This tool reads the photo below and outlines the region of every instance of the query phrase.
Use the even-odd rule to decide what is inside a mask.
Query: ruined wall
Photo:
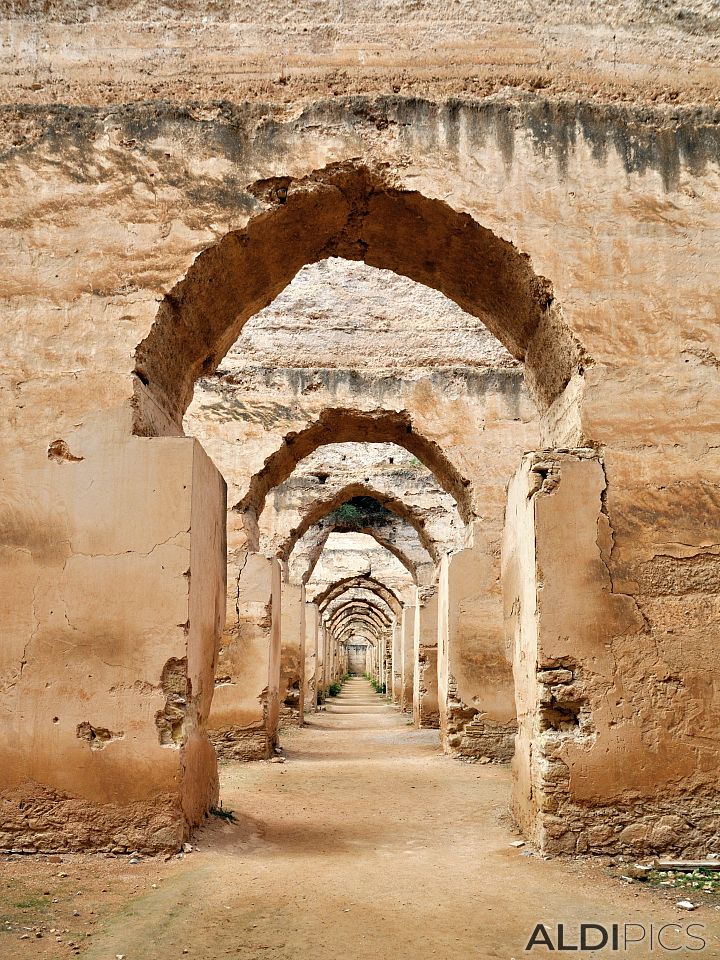
[[[348,646],[348,672],[361,676],[364,675],[367,669],[369,652],[367,643],[354,642],[351,640]]]
[[[438,604],[437,587],[429,590],[418,591],[418,604],[416,608],[413,663],[413,718],[415,726],[419,728],[439,728],[438,679],[437,651],[438,647]]]
[[[280,707],[280,665],[282,604],[280,562],[250,553],[238,574],[235,616],[234,621],[226,624],[217,666],[214,695],[208,723],[208,733],[220,758],[244,760],[264,759],[269,756],[276,742]]]
[[[499,556],[501,531],[496,527],[493,537],[475,538],[475,545],[446,559],[440,580],[438,601],[442,614],[439,624],[438,657],[441,661],[438,675],[442,680],[438,691],[441,734],[445,751],[468,757],[485,756],[500,760],[509,760],[513,755],[516,726],[512,668],[503,625]]]
[[[52,527],[35,522],[30,549],[3,545],[2,594],[6,611],[1,648],[0,720],[5,732],[0,749],[0,849],[24,852],[99,849],[116,852],[174,850],[218,797],[215,758],[204,728],[212,696],[217,644],[224,617],[225,485],[197,442],[187,438],[125,439],[109,436],[102,442],[80,427],[64,442],[54,443],[43,458],[27,459],[25,477],[44,491],[53,512]],[[11,502],[17,524],[27,500]],[[20,525],[4,531],[19,536]]]
[[[646,853],[674,850],[688,856],[701,855],[720,824],[720,811],[714,774],[718,706],[709,695],[706,708],[697,709],[709,676],[716,675],[718,651],[705,648],[702,658],[687,655],[694,638],[686,626],[680,638],[674,620],[666,620],[663,635],[644,611],[671,594],[666,581],[637,582],[631,593],[618,590],[608,562],[614,548],[604,463],[592,450],[561,454],[550,451],[528,456],[512,484],[504,551],[506,616],[515,640],[515,662],[520,730],[515,761],[514,810],[526,830],[547,852],[631,851]],[[686,580],[683,597],[694,598],[696,585]]]
[[[113,103],[153,99],[272,100],[289,106],[326,96],[392,91],[407,96],[482,98],[511,87],[613,101],[643,99],[650,87],[659,103],[710,101],[716,92],[717,69],[712,42],[718,31],[717,11],[704,0],[613,0],[591,10],[578,0],[539,6],[530,0],[514,0],[499,7],[496,0],[464,0],[451,4],[435,0],[321,0],[273,0],[260,7],[246,0],[239,0],[230,7],[191,0],[159,7],[144,0],[116,0],[104,5],[58,0],[49,8],[33,0],[13,0],[2,5],[7,34],[0,55],[0,78],[10,101],[43,103],[52,98],[69,103]],[[18,60],[31,68],[18,75]],[[146,67],[152,53],[153,69]]]
[[[138,517],[138,500],[125,501],[118,452],[133,441],[133,400],[145,374],[134,375],[136,346],[148,336],[162,298],[189,270],[200,252],[262,210],[285,206],[246,186],[267,177],[302,177],[327,163],[359,158],[385,172],[393,185],[441,199],[529,255],[534,272],[551,280],[554,302],[586,353],[575,377],[545,417],[545,442],[556,447],[594,444],[604,460],[606,511],[614,542],[606,561],[612,591],[634,598],[644,624],[631,640],[610,638],[623,664],[634,714],[619,719],[615,730],[632,743],[637,768],[666,765],[652,744],[657,725],[673,731],[673,772],[662,784],[633,785],[638,797],[689,800],[677,771],[685,772],[702,798],[717,764],[715,732],[694,734],[713,718],[716,664],[718,413],[718,120],[714,103],[718,72],[705,41],[673,19],[674,5],[648,16],[614,5],[599,29],[582,25],[578,6],[524,19],[516,54],[500,53],[503,69],[487,66],[487,50],[504,50],[502,25],[482,34],[492,17],[460,17],[454,36],[473,37],[454,76],[427,81],[424,38],[444,33],[437,25],[407,27],[420,37],[405,77],[383,69],[364,87],[370,68],[332,79],[320,70],[299,89],[279,71],[259,87],[228,79],[206,83],[215,66],[194,24],[179,24],[180,46],[152,76],[135,69],[161,27],[143,24],[124,43],[127,68],[106,70],[102,50],[117,50],[123,16],[94,24],[95,65],[80,48],[88,26],[15,18],[2,48],[4,84],[2,178],[2,362],[3,564],[7,580],[1,709],[14,756],[1,765],[4,791],[32,781],[57,789],[53,756],[72,756],[79,743],[74,725],[50,727],[58,710],[42,690],[55,685],[54,651],[65,642],[109,665],[62,695],[64,707],[78,695],[137,682],[143,673],[124,641],[147,632],[168,546],[127,553],[127,590],[121,608],[136,610],[140,625],[95,598],[106,594],[108,556]],[[44,606],[33,586],[64,581],[68,530],[83,530],[89,489],[100,490],[104,467],[117,499],[102,503],[114,531],[87,558],[67,626],[54,620],[61,605]],[[478,468],[493,430],[467,432],[468,418],[434,414],[426,376],[416,376],[409,386],[425,404],[420,424],[443,449],[459,451],[459,473],[472,481],[477,504],[483,502]],[[65,787],[73,800],[92,802],[106,759],[127,749],[127,738],[90,752],[86,774]],[[528,369],[564,368],[549,321],[524,354]],[[65,495],[46,467],[87,471],[87,482]],[[372,20],[393,64],[404,46],[382,18]],[[203,65],[192,87],[177,84],[180,53]],[[299,268],[298,244],[311,241],[300,230],[277,255]],[[219,343],[197,326],[198,340],[211,373]],[[236,27],[213,21],[201,37],[232,37]],[[157,687],[167,657],[163,654],[143,681]],[[17,721],[27,700],[35,703],[37,726]],[[163,357],[167,368],[184,361],[168,339]],[[258,54],[287,47],[281,27],[275,44],[256,44]],[[712,36],[713,28],[691,4],[691,20]],[[269,450],[256,446],[249,469],[260,469]],[[52,729],[52,750],[36,741],[36,729]],[[673,684],[683,689],[682,718],[676,719]],[[161,626],[174,639],[187,616]],[[313,29],[299,56],[303,63],[319,33]],[[209,90],[223,90],[223,101],[201,102]],[[322,183],[310,191],[316,200],[334,188]],[[155,703],[143,715],[154,736]],[[440,43],[433,63],[445,62],[448,47]],[[475,277],[477,263],[464,262],[465,277]],[[275,261],[265,249],[268,270],[275,280]],[[610,45],[618,15],[624,30]],[[52,621],[52,657],[44,637]],[[119,768],[138,771],[126,756]],[[530,49],[532,67],[518,63]],[[99,721],[113,733],[125,728]]]
[[[319,615],[317,605],[306,601],[304,621],[305,625],[305,659],[304,682],[304,706],[305,712],[315,712],[317,701],[316,697],[319,671],[318,645],[319,621]]]
[[[399,705],[402,711],[412,713],[413,709],[414,657],[415,637],[417,609],[416,591],[412,591],[415,595],[411,597],[409,602],[403,607],[401,623],[402,638],[401,645],[401,676]]]

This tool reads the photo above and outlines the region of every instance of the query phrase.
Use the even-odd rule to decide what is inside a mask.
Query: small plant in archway
[[[328,515],[329,522],[351,529],[361,529],[367,526],[388,524],[392,519],[392,513],[375,498],[366,496],[357,496],[343,503]]]

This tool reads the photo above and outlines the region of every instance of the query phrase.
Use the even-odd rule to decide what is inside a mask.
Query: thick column
[[[389,627],[384,633],[383,645],[384,653],[384,668],[383,681],[385,685],[385,695],[390,699],[392,695],[392,663],[393,647],[394,621],[393,626]]]
[[[590,450],[563,455],[545,451],[526,457],[510,488],[503,552],[503,584],[508,632],[514,643],[519,732],[513,768],[513,811],[527,836],[549,853],[676,850],[697,855],[718,827],[717,801],[692,790],[693,741],[661,722],[653,729],[654,713],[681,681],[658,663],[658,650],[633,596],[620,591],[610,577],[608,562],[615,544],[603,499],[606,483],[603,465]],[[642,659],[644,689],[633,701],[630,677],[617,667],[623,649]],[[682,692],[673,723],[682,723],[692,691]]]
[[[402,668],[402,641],[403,635],[402,624],[402,620],[393,623],[392,646],[392,702],[398,704],[401,702],[403,673]]]
[[[0,630],[0,714],[4,723],[0,751],[0,849],[26,851],[175,850],[217,797],[217,764],[204,727],[213,692],[217,645],[225,614],[225,483],[199,444],[190,438],[123,438],[78,432],[78,437],[26,456],[28,499],[18,499],[12,536],[27,531],[33,549],[5,549],[0,569],[2,596],[9,602]],[[42,494],[35,503],[28,498],[33,487]]]
[[[321,621],[319,625],[317,645],[316,704],[322,699],[326,685],[326,665],[327,627],[325,622]]]
[[[305,669],[304,696],[305,712],[316,712],[316,696],[318,661],[319,612],[316,603],[305,602]]]
[[[401,657],[401,670],[402,674],[400,702],[401,711],[413,713],[414,657],[416,608],[417,600],[415,602],[405,604],[402,611],[401,624],[402,634]]]
[[[268,758],[276,744],[279,713],[280,656],[281,640],[281,573],[279,561],[253,553],[248,555],[238,577],[236,622],[226,629],[217,672],[215,694],[208,723],[209,733],[220,758],[248,760]]]
[[[442,742],[446,752],[469,757],[486,757],[506,761],[512,758],[516,725],[512,668],[506,645],[502,615],[502,602],[495,535],[476,523],[473,546],[443,559],[440,570],[438,604],[438,701]]]
[[[305,644],[306,640],[305,621],[305,586],[282,583],[281,622],[281,657],[280,680],[280,722],[284,725],[303,725],[303,695],[305,679]]]
[[[415,725],[420,728],[438,728],[439,722],[437,660],[438,622],[438,601],[437,588],[422,590],[423,596],[418,598],[415,621],[414,652],[413,717]]]

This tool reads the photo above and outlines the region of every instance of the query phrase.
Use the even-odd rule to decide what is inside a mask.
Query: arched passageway
[[[394,271],[443,293],[470,314],[478,316],[513,356],[526,360],[536,394],[547,406],[566,385],[580,360],[580,350],[555,310],[550,282],[534,273],[526,256],[466,215],[419,193],[394,189],[369,168],[347,163],[331,166],[304,179],[279,178],[257,184],[256,193],[267,209],[253,218],[242,231],[231,233],[202,253],[182,281],[165,297],[149,336],[139,345],[136,356],[136,431],[151,434],[179,428],[197,377],[214,369],[237,338],[246,320],[272,301],[304,265],[335,256]]]
[[[597,440],[593,422],[612,440],[612,429],[592,410],[599,397],[585,394],[585,374],[592,363],[566,324],[548,281],[534,272],[527,256],[469,216],[440,201],[386,183],[368,168],[348,162],[303,177],[265,180],[253,189],[262,211],[206,249],[163,298],[149,333],[137,347],[130,437],[127,408],[108,429],[116,452],[105,460],[96,495],[112,508],[104,526],[75,519],[50,528],[64,590],[75,576],[66,627],[97,657],[90,640],[120,631],[116,660],[103,659],[102,684],[114,693],[102,725],[80,715],[66,679],[50,685],[63,718],[56,735],[78,762],[84,800],[98,808],[98,837],[114,832],[116,790],[138,765],[148,776],[133,779],[132,829],[152,848],[176,844],[218,797],[215,755],[207,736],[212,722],[239,757],[266,756],[276,748],[278,724],[291,696],[300,723],[308,700],[308,648],[315,672],[312,705],[338,680],[353,631],[363,629],[372,643],[372,678],[423,727],[422,709],[434,695],[443,745],[462,755],[508,759],[515,746],[515,814],[527,834],[548,850],[614,849],[628,824],[643,816],[643,844],[658,845],[633,789],[656,802],[655,813],[682,807],[657,779],[639,782],[653,752],[668,753],[707,790],[705,747],[674,739],[648,718],[657,738],[641,735],[637,717],[619,717],[609,691],[619,692],[613,648],[652,646],[654,628],[634,595],[650,582],[625,552],[627,578],[617,579],[611,569],[612,551],[633,542],[631,526],[605,471],[624,456]],[[289,284],[301,268],[334,257],[363,262],[439,290],[485,326],[523,366],[523,371],[416,375],[401,398],[339,402],[306,406],[276,444],[271,430],[252,455],[261,462],[238,473],[226,554],[223,479],[197,443],[183,436],[183,419],[197,377],[210,377],[247,322]],[[293,584],[277,553],[262,554],[259,522],[271,493],[321,448],[346,443],[397,444],[431,472],[468,531],[461,548],[445,549],[400,497],[383,499],[416,533],[432,575],[422,583],[415,562],[390,539],[380,540],[406,567],[340,570],[347,548],[330,549],[335,527],[321,547],[325,571]],[[400,609],[337,593],[321,610],[314,594],[366,573],[398,589]],[[92,488],[98,463],[59,439],[48,444],[47,461]],[[545,450],[527,456],[515,472],[529,421],[520,414],[523,375],[537,404]],[[78,583],[113,583],[115,609],[85,611]],[[628,743],[642,763],[618,774],[599,796],[598,764],[620,757]],[[299,530],[308,531],[322,518],[310,509],[283,534],[281,559]],[[33,783],[42,752],[25,750],[29,759],[12,763],[22,784]],[[69,779],[45,751],[47,790],[67,788]],[[639,699],[647,681],[640,669],[622,680]],[[684,833],[689,845],[707,832],[706,815]],[[222,611],[226,555],[232,561],[227,609]],[[123,523],[139,501],[129,550]],[[293,656],[295,674],[281,691],[283,663]],[[610,814],[617,828],[609,839],[595,828]],[[144,603],[129,616],[141,569]],[[35,683],[23,659],[14,684]],[[625,533],[625,545],[610,523],[611,506]],[[70,677],[85,691],[75,661],[69,656]],[[122,492],[107,493],[118,474],[127,480]],[[230,396],[212,424],[229,420]],[[225,636],[220,660],[216,643],[225,620]],[[505,627],[499,605],[501,582],[505,596]],[[561,570],[560,556],[572,557],[569,571]],[[314,382],[304,382],[298,392],[314,393]],[[74,479],[62,504],[72,505]],[[628,736],[621,744],[615,736],[619,724]],[[515,696],[508,653],[515,659]],[[285,425],[294,414],[274,411]],[[503,489],[512,478],[507,509]]]

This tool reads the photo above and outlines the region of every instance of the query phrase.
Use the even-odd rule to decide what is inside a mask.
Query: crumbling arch
[[[356,622],[346,626],[336,640],[339,645],[345,646],[357,639],[365,641],[367,646],[371,648],[376,654],[381,650],[382,645],[380,636],[376,635],[368,628]]]
[[[400,499],[381,492],[374,487],[364,483],[350,483],[330,498],[316,502],[297,527],[291,529],[278,548],[277,555],[281,560],[288,560],[293,549],[297,543],[308,531],[340,506],[357,497],[368,497],[375,500],[389,511],[407,522],[416,531],[419,541],[433,562],[438,562],[440,558],[437,545],[427,531],[424,519],[415,511]]]
[[[361,634],[367,637],[374,647],[381,643],[383,633],[382,629],[370,621],[361,617],[352,617],[336,627],[333,636],[340,642],[346,642],[347,636],[354,634]]]
[[[377,172],[354,162],[332,164],[301,179],[282,177],[257,182],[249,188],[263,206],[243,229],[232,231],[198,255],[186,274],[164,297],[148,336],[137,347],[135,361],[135,432],[142,435],[182,434],[182,416],[189,403],[196,378],[213,371],[239,334],[247,319],[271,302],[305,264],[332,257],[363,261],[369,265],[389,270],[441,291],[467,312],[479,318],[516,358],[525,360],[530,388],[544,408],[560,393],[581,361],[581,352],[554,303],[551,283],[534,272],[527,256],[464,213],[456,211],[445,202],[392,186]]]
[[[317,518],[319,523],[325,511],[342,506],[342,498],[367,498],[375,501],[379,512],[389,517],[393,501],[398,502],[398,491],[402,483],[402,498],[395,512],[412,514],[407,519],[420,526],[423,539],[443,552],[462,549],[469,538],[452,496],[440,487],[434,474],[403,447],[393,444],[368,444],[361,441],[319,447],[300,462],[287,480],[272,489],[262,514],[258,516],[259,549],[263,554],[283,557],[283,553],[292,553],[294,548],[287,542],[297,536],[301,543],[308,530],[302,531]],[[345,461],[357,464],[355,475],[348,474]],[[276,520],[280,512],[288,520],[280,530]]]
[[[411,576],[414,582],[418,583],[418,568],[423,564],[420,557],[413,558],[374,526],[364,526],[356,529],[337,522],[325,526],[317,525],[316,536],[309,555],[306,568],[301,577],[301,582],[307,584],[311,577],[323,551],[330,535],[334,533],[360,533],[371,537],[382,547],[398,559]],[[432,565],[432,561],[429,555],[426,562],[428,566]],[[424,550],[418,540],[418,551]]]
[[[331,601],[349,589],[366,587],[383,599],[397,617],[402,613],[402,604],[397,595],[393,590],[376,579],[368,576],[351,576],[338,581],[316,596],[314,600],[322,614]]]
[[[389,628],[393,622],[393,615],[381,606],[382,602],[379,598],[360,597],[356,596],[345,601],[328,614],[326,622],[330,628],[335,628],[348,618],[356,615],[367,617],[381,629]]]
[[[378,646],[381,641],[382,632],[378,627],[360,617],[355,617],[338,626],[334,635],[337,642],[346,642],[348,636],[361,634],[367,638],[374,646]]]
[[[345,603],[354,600],[369,600],[376,605],[378,604],[387,612],[389,617],[396,617],[397,615],[386,599],[380,595],[378,591],[371,586],[353,586],[352,584],[343,588],[324,608],[322,612],[327,619],[338,607],[341,603]]]
[[[377,604],[372,603],[368,598],[361,598],[355,597],[334,610],[327,620],[328,627],[334,628],[346,619],[350,615],[368,615],[379,627],[388,628],[392,625],[392,618],[388,619],[387,613]]]
[[[373,623],[380,629],[385,628],[390,626],[392,621],[388,620],[383,614],[379,607],[376,607],[369,603],[363,603],[353,602],[335,611],[332,617],[328,621],[328,625],[332,628],[338,627],[348,619],[353,617],[364,618]]]
[[[268,492],[288,479],[299,462],[321,446],[344,442],[394,443],[405,448],[432,472],[440,486],[451,495],[457,504],[461,519],[466,524],[474,519],[475,513],[470,483],[450,460],[438,444],[424,436],[415,426],[411,417],[406,411],[392,411],[382,408],[371,412],[345,408],[329,408],[322,411],[317,420],[304,429],[287,435],[280,446],[267,458],[264,465],[251,479],[246,495],[236,504],[235,509],[244,514],[255,523],[263,509]]]

